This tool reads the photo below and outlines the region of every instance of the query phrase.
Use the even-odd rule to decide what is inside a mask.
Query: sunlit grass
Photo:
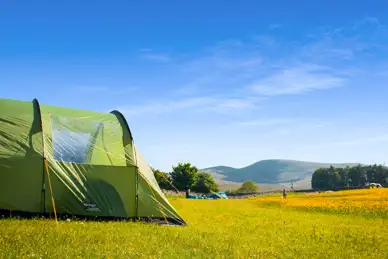
[[[280,199],[280,194],[243,200],[189,200],[178,198],[170,198],[171,202],[188,223],[188,227],[166,227],[146,224],[119,222],[104,223],[94,222],[69,222],[63,221],[57,226],[52,220],[0,220],[0,258],[153,258],[370,258],[386,258],[388,254],[388,227],[386,222],[388,190],[369,190],[314,194],[289,194],[286,200]]]
[[[292,194],[286,199],[279,199],[280,196],[273,195],[257,199],[257,203],[264,204],[271,206],[277,205],[283,208],[289,208],[300,209],[306,211],[318,211],[331,213],[350,214],[354,216],[359,215],[374,217],[388,218],[388,189],[367,189],[348,191],[325,193]]]

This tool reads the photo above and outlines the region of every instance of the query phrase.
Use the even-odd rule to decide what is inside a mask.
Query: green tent
[[[184,221],[162,193],[151,169],[134,144],[133,138],[125,118],[120,112],[100,113],[39,104],[36,98],[31,102],[4,99],[0,99],[0,208],[2,212],[25,215],[70,216],[91,218],[144,220],[172,224],[185,225]]]

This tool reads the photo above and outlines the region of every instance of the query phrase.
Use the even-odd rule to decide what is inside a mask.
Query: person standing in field
[[[287,194],[285,189],[283,189],[283,199],[286,199]]]

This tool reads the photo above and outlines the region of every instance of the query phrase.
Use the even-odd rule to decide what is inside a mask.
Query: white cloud
[[[320,129],[331,126],[332,126],[334,122],[322,121],[322,119],[317,119],[297,117],[292,117],[288,118],[267,118],[255,119],[237,122],[232,125],[247,128],[253,128],[261,132],[260,137],[266,136],[268,138],[279,136],[291,135],[310,134],[314,132],[318,133]]]
[[[130,107],[126,106],[119,108],[119,110],[128,115],[132,115],[133,116],[143,114],[158,114],[169,113],[177,111],[190,110],[201,112],[206,111],[219,111],[221,112],[237,110],[256,109],[260,100],[253,98],[234,98],[212,97],[200,97],[184,98],[177,100],[155,100],[139,106]]]
[[[151,102],[142,104],[136,107],[125,107],[133,113],[155,113],[178,112],[182,109],[203,110],[205,106],[207,111],[238,110],[242,111],[259,107],[257,101],[259,97],[270,99],[282,95],[300,94],[320,90],[320,91],[345,86],[351,81],[355,68],[349,61],[357,61],[357,53],[368,45],[360,41],[353,35],[347,36],[349,28],[334,28],[319,32],[315,31],[313,40],[306,38],[298,42],[284,42],[271,36],[265,35],[257,36],[246,42],[240,39],[231,39],[218,42],[212,46],[186,55],[181,53],[173,59],[167,54],[158,53],[151,49],[140,49],[140,55],[144,58],[169,63],[163,64],[164,82],[157,81],[158,85],[167,87],[170,91],[165,96]],[[278,24],[272,24],[271,27],[278,28]],[[171,70],[171,76],[167,75]]]
[[[151,48],[143,48],[139,49],[139,52],[151,52],[154,50]]]
[[[281,118],[267,119],[266,118],[262,119],[251,120],[247,121],[239,122],[235,123],[238,125],[245,126],[269,126],[280,125],[291,122],[293,120],[291,119]]]
[[[368,17],[352,23],[350,26],[338,27],[326,27],[318,29],[309,36],[313,39],[313,42],[305,45],[301,54],[312,61],[324,63],[333,63],[343,60],[347,61],[351,60],[352,62],[357,61],[357,58],[362,59],[367,55],[373,55],[377,49],[383,50],[387,50],[388,31],[385,25],[381,24],[377,18],[372,17]],[[339,64],[344,65],[344,63]]]
[[[357,30],[361,28],[360,27],[367,25],[377,26],[380,29],[385,28],[379,21],[379,19],[375,17],[365,17],[365,18],[355,22],[352,28],[353,30]]]
[[[374,143],[383,143],[388,142],[388,134],[384,134],[380,135],[362,138],[350,140],[340,141],[333,142],[328,144],[329,145],[334,147],[337,146],[353,146],[369,144]]]
[[[127,88],[117,89],[112,89],[110,92],[115,95],[120,95],[127,94],[135,92],[138,88],[136,87],[125,87]]]
[[[277,41],[272,37],[265,35],[261,35],[254,37],[255,41],[259,44],[260,48],[261,46],[266,47],[273,47],[277,45]]]
[[[348,147],[355,146],[361,146],[376,143],[380,143],[385,145],[386,142],[388,142],[388,134],[380,134],[382,135],[370,136],[366,136],[353,139],[344,140],[328,141],[327,141],[323,143],[318,143],[314,144],[314,146],[310,145],[303,145],[300,147],[317,147],[315,146],[323,147],[331,147],[329,148],[343,147],[350,146]]]
[[[327,89],[341,86],[346,82],[346,78],[337,75],[329,68],[315,65],[303,64],[285,68],[279,72],[277,72],[255,82],[248,86],[251,89],[258,94],[272,96],[276,95],[293,94],[305,93],[307,91]]]
[[[355,33],[349,35],[349,28],[334,28],[314,33],[314,39],[292,43],[279,41],[271,36],[265,35],[257,36],[248,42],[236,39],[223,41],[218,43],[206,53],[179,65],[187,77],[187,84],[182,87],[182,92],[196,93],[195,89],[220,91],[227,89],[234,92],[243,86],[250,86],[249,89],[254,89],[253,93],[248,91],[244,94],[257,94],[269,96],[302,93],[318,90],[329,89],[346,85],[353,74],[358,68],[355,64],[359,55],[363,55],[363,51],[371,47],[367,38],[358,37]],[[277,57],[276,52],[285,53]],[[275,58],[271,57],[275,52]]]
[[[269,28],[267,29],[272,30],[273,30],[278,28],[282,26],[282,24],[276,23],[272,23],[274,24],[270,24]]]
[[[161,53],[157,52],[150,48],[142,48],[137,51],[140,52],[140,57],[151,61],[163,62],[167,62],[171,61],[171,58],[169,54],[165,53]]]
[[[171,60],[170,56],[166,54],[158,53],[148,53],[150,54],[146,54],[142,55],[142,58],[153,61],[163,62],[167,62]]]
[[[138,88],[129,86],[127,87],[117,87],[97,86],[77,86],[79,87],[74,87],[73,89],[78,92],[82,92],[91,94],[92,93],[96,93],[112,95],[120,95],[124,94],[131,93],[137,90],[137,89]]]
[[[216,108],[227,109],[238,109],[253,108],[255,107],[254,103],[250,100],[249,99],[245,99],[231,98],[232,99],[221,100],[218,102],[217,103]]]
[[[104,86],[76,86],[78,87],[74,87],[74,89],[80,92],[85,92],[89,93],[98,92],[105,92],[109,91],[109,88]]]
[[[175,64],[172,69],[175,75],[173,80],[180,79],[179,83],[173,83],[168,86],[176,86],[172,92],[175,95],[205,95],[209,96],[227,91],[228,95],[232,96],[237,92],[246,95],[246,92],[242,93],[238,90],[244,81],[249,81],[261,67],[262,63],[262,58],[254,50],[250,51],[249,47],[240,42],[239,43],[226,41],[226,42],[215,44],[221,46],[212,48],[210,52],[206,51],[195,57],[184,60]]]
[[[307,129],[312,129],[316,128],[314,129],[329,127],[329,126],[333,126],[334,123],[332,122],[318,122],[316,123],[312,123],[304,124],[300,127]]]
[[[352,30],[353,25],[312,31],[314,38],[307,38],[308,31],[303,35],[294,35],[298,41],[289,42],[268,34],[253,38],[246,42],[240,39],[226,40],[204,50],[174,58],[167,66],[171,66],[171,81],[163,82],[158,81],[159,86],[166,85],[170,92],[164,92],[160,99],[150,100],[135,107],[125,107],[124,113],[129,114],[159,115],[165,113],[179,117],[187,116],[190,123],[197,125],[200,130],[191,126],[186,128],[179,121],[175,122],[172,116],[163,118],[174,130],[166,144],[160,144],[160,148],[169,149],[169,156],[194,159],[197,155],[199,161],[218,159],[207,154],[217,154],[221,161],[226,159],[235,165],[242,161],[233,155],[237,152],[225,144],[223,139],[234,135],[248,164],[256,159],[279,157],[288,158],[293,156],[307,160],[327,160],[331,162],[349,159],[354,161],[358,157],[382,157],[380,145],[388,142],[388,136],[384,134],[383,126],[375,113],[369,120],[359,114],[360,110],[368,110],[368,100],[357,95],[368,91],[360,84],[367,82],[367,77],[376,79],[375,75],[386,76],[387,66],[382,66],[382,61],[375,50],[383,44],[381,35],[374,36],[373,30],[377,27],[375,21],[371,20],[361,29],[363,34]],[[323,92],[330,89],[335,95],[337,90],[341,90],[341,96],[348,96],[344,103],[336,105],[324,95],[310,97],[311,91]],[[374,79],[373,84],[366,86],[373,91],[383,84]],[[172,148],[170,139],[174,139],[178,146]],[[371,113],[377,109],[377,104],[371,105]],[[180,143],[184,139],[190,140],[190,145]],[[372,60],[369,54],[374,52],[377,58]],[[155,157],[160,157],[160,152],[155,151]],[[191,152],[183,154],[188,146]],[[373,128],[369,133],[365,125]],[[163,73],[166,72],[166,64],[163,64]],[[364,105],[356,104],[359,99]],[[209,148],[202,149],[208,143]],[[289,104],[297,101],[297,105]],[[298,94],[303,96],[289,96]],[[372,150],[372,145],[377,147]]]

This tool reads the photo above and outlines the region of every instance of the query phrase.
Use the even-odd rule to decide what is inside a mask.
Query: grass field
[[[286,200],[279,198],[281,194],[242,200],[188,200],[177,198],[171,198],[172,203],[187,221],[188,227],[170,227],[147,224],[116,222],[109,223],[87,222],[61,222],[57,227],[54,221],[42,220],[27,220],[5,219],[0,221],[0,258],[174,258],[388,258],[388,189],[374,189],[318,194],[289,194]]]

